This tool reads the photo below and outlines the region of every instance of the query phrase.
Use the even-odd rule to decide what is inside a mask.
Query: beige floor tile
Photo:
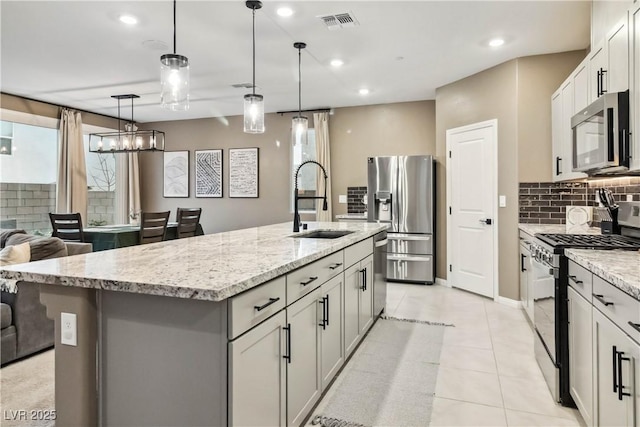
[[[501,350],[501,348],[495,348],[494,351],[498,374],[501,376],[505,376],[523,378],[534,378],[538,380],[542,378],[542,373],[533,353],[519,353]]]
[[[435,397],[434,402],[430,425],[431,427],[448,426],[507,426],[503,408],[489,406],[460,401]]]
[[[480,326],[471,328],[472,327],[457,327],[446,328],[443,343],[446,345],[454,345],[484,349],[492,350],[493,347],[489,331],[484,329]]]
[[[440,357],[440,367],[455,368],[497,374],[497,369],[493,351],[489,350],[451,345],[443,345]]]
[[[542,377],[538,379],[530,378],[517,378],[500,376],[500,381],[505,408],[520,411],[555,417],[576,419],[571,409],[562,406],[554,402],[546,383]]]
[[[507,423],[509,427],[549,426],[558,427],[574,427],[582,426],[578,419],[563,418],[546,416],[537,414],[511,410],[506,410]]]
[[[498,375],[455,368],[446,368],[441,366],[438,372],[435,396],[439,397],[492,406],[503,407],[503,402],[498,377]]]

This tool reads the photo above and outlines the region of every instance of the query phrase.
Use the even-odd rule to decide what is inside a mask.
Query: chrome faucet
[[[307,160],[300,164],[295,173],[294,181],[295,185],[294,194],[294,208],[293,231],[298,232],[301,224],[299,214],[298,201],[302,199],[323,199],[323,205],[322,210],[326,211],[328,209],[326,191],[326,185],[328,176],[323,166],[319,163],[313,160]],[[324,190],[324,197],[316,196],[298,196],[298,174],[301,168],[305,165],[311,163],[315,164],[322,169],[324,176],[325,183]]]

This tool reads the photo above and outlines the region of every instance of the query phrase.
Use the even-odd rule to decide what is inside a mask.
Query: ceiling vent
[[[330,30],[334,30],[338,29],[354,27],[360,24],[359,23],[351,11],[346,13],[342,13],[329,15],[318,16],[326,26]]]

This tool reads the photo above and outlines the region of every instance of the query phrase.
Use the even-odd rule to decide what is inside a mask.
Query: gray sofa
[[[0,316],[1,325],[0,361],[2,365],[24,357],[54,345],[54,322],[46,317],[46,309],[40,302],[39,284],[21,281],[17,283],[17,293],[1,291]],[[93,246],[89,243],[76,243],[64,242],[57,238],[27,235],[23,230],[0,230],[0,248],[25,242],[29,242],[31,250],[31,261],[36,261],[91,252]]]

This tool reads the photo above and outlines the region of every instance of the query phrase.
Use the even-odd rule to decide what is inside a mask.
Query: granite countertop
[[[567,257],[615,286],[636,299],[640,302],[640,251],[616,250],[566,249],[565,254]]]
[[[99,289],[202,300],[221,301],[367,238],[385,229],[386,225],[371,223],[328,222],[324,223],[307,223],[310,231],[316,229],[337,229],[354,231],[354,233],[335,239],[306,239],[293,237],[291,222],[285,223],[136,246],[14,265],[0,268],[0,278],[75,287]]]
[[[519,223],[518,228],[528,234],[532,236],[539,233],[567,234],[566,225],[562,224],[529,224]],[[601,234],[600,228],[596,227],[591,227],[582,233],[577,233],[573,232],[570,234]]]

